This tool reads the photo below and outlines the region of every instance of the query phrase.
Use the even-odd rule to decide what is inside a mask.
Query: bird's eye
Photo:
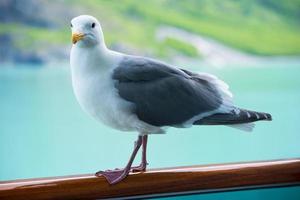
[[[70,24],[71,28],[73,27],[72,23]]]
[[[92,28],[94,28],[96,24],[94,23],[92,23]]]

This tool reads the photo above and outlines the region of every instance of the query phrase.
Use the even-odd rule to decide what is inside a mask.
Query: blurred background
[[[137,134],[120,132],[106,127],[91,118],[81,110],[73,95],[69,69],[69,54],[71,47],[70,21],[73,17],[83,14],[93,15],[100,21],[108,48],[126,53],[146,56],[159,59],[193,71],[213,73],[228,83],[234,95],[234,101],[240,107],[272,113],[274,120],[270,122],[259,122],[251,134],[226,127],[195,127],[183,130],[170,128],[167,135],[154,135],[149,138],[149,168],[160,167],[276,159],[300,157],[300,135],[299,131],[300,115],[300,0],[188,0],[184,1],[168,0],[109,0],[54,0],[34,1],[0,0],[0,180],[91,173],[103,169],[125,166]]]
[[[186,1],[162,0],[145,1],[129,0],[116,1],[82,0],[69,1],[65,0],[41,1],[28,0],[24,1],[8,0],[0,0],[0,42],[1,62],[7,62],[37,64],[45,64],[51,62],[68,60],[70,45],[70,20],[74,17],[81,14],[90,14],[99,19],[103,28],[107,45],[113,49],[129,53],[133,53],[165,58],[171,60],[180,57],[189,57],[206,59],[212,55],[217,61],[219,54],[228,56],[237,54],[241,56],[291,56],[300,54],[300,30],[299,26],[300,16],[300,2],[296,0],[258,0],[254,1],[246,0],[235,1],[231,0],[222,1],[214,0],[190,0]]]

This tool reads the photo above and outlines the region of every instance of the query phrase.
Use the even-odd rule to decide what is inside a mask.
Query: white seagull
[[[109,170],[96,172],[97,176],[104,176],[111,185],[122,181],[130,172],[141,172],[146,170],[146,147],[148,134],[164,133],[167,127],[187,128],[193,125],[225,125],[248,131],[252,130],[254,121],[272,119],[270,114],[246,110],[233,106],[232,95],[226,83],[211,74],[192,72],[155,60],[143,57],[128,55],[110,50],[106,47],[102,30],[100,24],[96,18],[86,15],[82,15],[72,19],[71,24],[73,45],[71,51],[70,59],[72,78],[72,83],[75,95],[82,109],[101,122],[115,129],[123,131],[135,131],[139,133],[133,152],[126,167],[122,169]],[[132,163],[138,151],[142,145],[142,163],[138,166],[132,168]]]

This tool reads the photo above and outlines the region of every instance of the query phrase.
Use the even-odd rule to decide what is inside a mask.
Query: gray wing
[[[217,109],[221,105],[222,101],[221,97],[214,85],[209,83],[209,81],[202,79],[195,74],[188,71],[179,69],[158,61],[142,57],[126,56],[120,63],[113,73],[113,78],[116,82],[115,86],[117,89],[121,98],[133,103],[135,106],[135,112],[139,119],[149,124],[157,126],[179,126],[186,121],[197,115]]]

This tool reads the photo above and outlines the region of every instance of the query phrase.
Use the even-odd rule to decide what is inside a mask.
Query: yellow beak
[[[72,43],[75,44],[84,37],[84,34],[82,33],[73,33],[72,36]]]

